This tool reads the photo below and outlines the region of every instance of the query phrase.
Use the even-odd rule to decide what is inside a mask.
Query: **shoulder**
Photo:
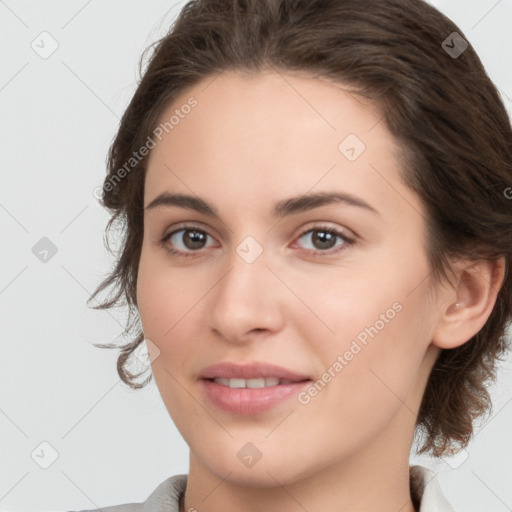
[[[419,507],[417,512],[455,512],[443,494],[438,479],[438,473],[426,467],[419,465],[410,466],[410,481],[411,495],[414,501]]]
[[[179,501],[180,497],[185,490],[188,476],[186,473],[169,477],[158,485],[152,492],[144,502],[123,504],[104,507],[99,507],[102,512],[179,512]],[[98,512],[98,507],[90,510],[82,510],[77,512]]]

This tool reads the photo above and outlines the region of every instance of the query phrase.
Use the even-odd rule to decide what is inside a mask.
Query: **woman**
[[[419,452],[439,457],[462,450],[471,439],[473,421],[491,408],[487,385],[493,378],[497,362],[507,349],[506,330],[512,315],[511,273],[512,231],[512,129],[505,108],[474,50],[456,25],[423,0],[200,0],[187,3],[168,34],[157,45],[112,144],[102,203],[113,213],[108,228],[119,220],[125,231],[117,266],[94,293],[116,286],[115,296],[101,305],[105,309],[126,301],[137,321],[128,320],[126,333],[136,332],[117,360],[120,378],[134,389],[144,386],[154,376],[165,406],[190,449],[189,475],[175,475],[160,484],[144,504],[107,507],[108,512],[141,510],[214,512],[235,510],[428,512],[452,511],[430,469],[408,463],[415,435],[423,441]],[[132,354],[146,344],[153,373],[142,383],[126,368]]]

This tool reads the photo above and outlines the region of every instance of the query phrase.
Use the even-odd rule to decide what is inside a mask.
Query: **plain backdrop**
[[[160,482],[175,474],[188,472],[188,448],[165,410],[154,382],[141,391],[131,391],[119,380],[115,366],[118,351],[95,348],[92,343],[116,341],[122,330],[123,312],[94,311],[86,306],[87,299],[114,262],[103,246],[103,233],[108,217],[95,198],[94,190],[102,185],[107,151],[123,112],[136,88],[139,56],[148,45],[162,36],[184,3],[160,0],[101,2],[97,0],[26,1],[0,0],[0,133],[1,155],[0,211],[2,261],[0,277],[1,338],[0,377],[0,509],[6,511],[66,511],[143,501]],[[457,457],[436,462],[426,457],[410,459],[438,471],[442,490],[457,512],[503,512],[512,509],[512,362],[510,358],[500,366],[498,387],[493,388],[494,412],[487,423],[480,426],[469,448]],[[476,49],[511,113],[512,109],[512,2],[508,0],[438,0],[432,3],[456,22]]]

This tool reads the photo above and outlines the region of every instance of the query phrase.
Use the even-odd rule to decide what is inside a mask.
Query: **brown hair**
[[[113,270],[97,288],[89,302],[101,291],[114,285],[114,295],[93,309],[106,309],[119,305],[129,306],[125,334],[133,340],[121,347],[116,367],[121,379],[134,390],[148,384],[152,375],[140,384],[134,381],[143,373],[133,374],[126,368],[129,358],[144,340],[137,309],[136,294],[137,274],[143,235],[143,193],[147,158],[141,158],[127,173],[125,164],[146,142],[155,129],[162,111],[182,92],[199,81],[227,69],[254,73],[269,68],[282,71],[303,71],[353,87],[363,97],[370,98],[379,109],[386,124],[401,146],[402,180],[420,195],[427,209],[427,234],[426,249],[435,282],[448,277],[451,258],[486,259],[506,258],[506,275],[495,305],[484,327],[473,338],[457,348],[442,350],[431,373],[417,419],[417,428],[426,434],[420,453],[431,451],[435,457],[466,447],[473,433],[473,421],[493,407],[485,384],[496,377],[496,364],[507,348],[506,331],[512,315],[512,255],[512,205],[508,191],[512,185],[512,133],[510,120],[498,93],[474,50],[458,27],[438,10],[422,0],[197,0],[187,2],[167,34],[144,52],[139,65],[142,78],[122,118],[108,155],[108,172],[103,185],[102,203],[112,214],[105,233],[119,220],[122,236],[121,249]],[[143,57],[153,46],[153,53],[143,74]],[[96,344],[102,348],[116,348],[115,344]]]

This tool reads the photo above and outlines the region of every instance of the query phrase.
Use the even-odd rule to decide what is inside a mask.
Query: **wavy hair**
[[[140,79],[110,147],[101,203],[112,214],[105,231],[106,247],[111,251],[108,239],[114,226],[118,227],[121,243],[114,267],[90,297],[88,304],[102,291],[112,287],[113,293],[93,309],[106,309],[121,305],[129,311],[123,336],[131,338],[126,345],[96,344],[100,348],[120,348],[116,369],[123,382],[135,390],[144,386],[153,378],[151,374],[142,384],[135,381],[143,373],[133,374],[128,369],[129,360],[144,339],[137,308],[136,287],[143,232],[143,196],[147,157],[136,161],[127,173],[125,164],[144,145],[157,126],[161,113],[178,95],[201,80],[228,69],[249,73],[271,68],[280,71],[303,71],[347,85],[377,106],[388,129],[400,144],[402,180],[422,197],[427,213],[426,251],[435,282],[449,278],[451,258],[473,260],[506,258],[506,274],[491,315],[480,331],[460,347],[442,350],[431,372],[417,418],[415,433],[424,432],[424,442],[418,453],[430,452],[436,457],[465,448],[472,436],[474,420],[493,408],[486,385],[496,378],[497,362],[508,348],[507,331],[512,315],[512,188],[512,132],[510,120],[499,94],[470,43],[457,25],[424,0],[193,0],[186,3],[165,36],[146,49],[139,62]],[[142,63],[148,51],[152,52],[144,71]]]

